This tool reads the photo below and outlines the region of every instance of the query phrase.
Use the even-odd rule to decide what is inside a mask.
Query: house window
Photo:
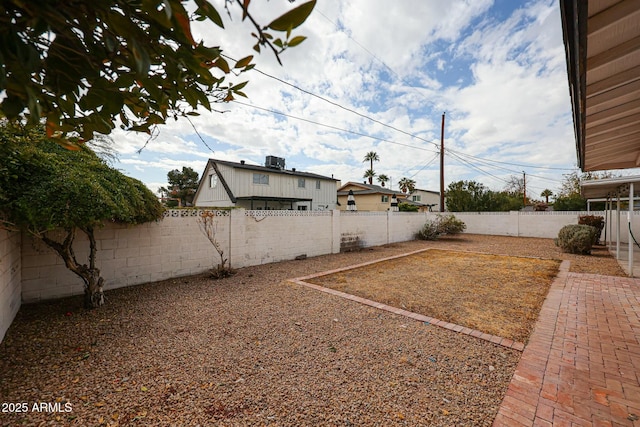
[[[298,188],[305,188],[306,183],[304,178],[298,178]]]
[[[308,207],[305,205],[299,205],[298,207],[297,205],[297,210],[302,211],[306,211]]]
[[[316,189],[319,190],[321,189],[321,182],[322,181],[318,180],[316,182]]]
[[[413,195],[412,197],[412,201],[420,202],[421,200],[421,195]]]
[[[210,188],[216,188],[218,181],[218,177],[216,173],[209,175],[209,178]]]
[[[388,203],[389,201],[389,196],[387,195],[382,195],[381,198],[381,202],[384,203]]]
[[[269,183],[269,175],[261,173],[253,173],[253,184],[259,184],[268,185]]]

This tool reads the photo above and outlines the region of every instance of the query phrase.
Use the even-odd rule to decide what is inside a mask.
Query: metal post
[[[628,219],[628,266],[629,276],[633,278],[634,251],[634,248],[632,234],[631,230],[633,217],[634,205],[634,183],[631,181],[629,189],[629,196]]]
[[[526,208],[526,174],[524,170],[523,173],[523,207]]]
[[[619,260],[620,258],[620,195],[618,192],[617,199],[617,206],[616,210],[617,214],[616,229],[616,259]]]
[[[440,212],[445,212],[444,199],[444,136],[445,116],[444,112],[442,116],[441,132],[441,136],[440,159]]]
[[[605,245],[607,245],[607,248],[610,248],[610,233],[611,232],[607,233],[607,228],[610,228],[610,221],[611,223],[610,214],[610,201],[607,197],[607,199],[605,203],[605,225],[604,230],[605,234],[604,239]]]

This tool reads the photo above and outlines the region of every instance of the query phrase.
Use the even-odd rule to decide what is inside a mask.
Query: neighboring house
[[[214,159],[209,159],[194,198],[194,207],[240,207],[253,210],[331,210],[336,208],[336,189],[338,180],[317,174],[285,169],[285,159],[267,155],[265,166],[251,165],[241,161],[239,163]]]
[[[406,196],[404,193],[376,185],[364,183],[349,182],[338,188],[338,201],[340,210],[347,210],[347,200],[350,189],[352,190],[358,211],[386,211],[391,208],[391,204],[394,194],[399,202],[403,201]]]
[[[420,189],[416,189],[407,196],[406,200],[402,201],[411,205],[418,206],[420,212],[425,212],[429,211],[438,212],[440,211],[439,207],[440,201],[440,193],[433,191]]]

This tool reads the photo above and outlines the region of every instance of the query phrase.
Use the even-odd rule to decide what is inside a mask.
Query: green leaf
[[[148,54],[146,50],[134,39],[131,42],[131,51],[135,62],[137,74],[144,75],[148,74],[150,67],[150,59]]]
[[[250,55],[237,61],[234,67],[235,68],[243,68],[250,64],[253,58],[253,55]]]
[[[196,10],[196,14],[203,14],[221,28],[225,28],[223,22],[217,10],[206,0],[196,0],[196,4],[199,6],[198,10]]]
[[[25,106],[24,102],[19,98],[9,94],[1,103],[2,110],[8,119],[13,119],[17,118],[20,114],[24,110]]]
[[[316,0],[312,0],[297,7],[277,18],[266,26],[269,28],[278,31],[287,31],[301,25],[309,16],[316,4]]]
[[[293,47],[298,45],[303,42],[306,38],[305,36],[296,36],[287,42],[288,47]]]
[[[227,74],[230,73],[230,69],[228,64],[226,60],[222,57],[221,56],[215,61],[214,65],[220,69]]]
[[[231,87],[231,90],[236,91],[241,89],[245,87],[248,83],[248,81],[245,81],[245,82],[235,85]]]

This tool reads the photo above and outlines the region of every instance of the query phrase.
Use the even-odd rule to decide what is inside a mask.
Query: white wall
[[[181,212],[197,212],[173,210],[161,221],[139,225],[134,227],[112,224],[107,224],[104,228],[96,230],[96,237],[98,246],[97,263],[105,280],[105,289],[111,289],[198,273],[213,267],[218,257],[211,244],[199,227],[196,216],[179,216]],[[22,252],[22,298],[24,302],[29,302],[84,293],[82,280],[69,271],[55,252],[43,244],[25,236]],[[82,233],[78,232],[74,249],[79,262],[87,263],[88,240]],[[226,210],[227,215],[217,219],[219,239],[224,248],[228,248],[229,215]]]
[[[292,211],[236,210],[231,212],[235,216],[240,216],[237,228],[243,228],[244,238],[239,241],[234,237],[233,262],[234,268],[280,261],[294,258],[300,255],[315,256],[332,253],[334,234],[333,211]]]
[[[0,229],[0,342],[11,324],[20,306],[21,302],[21,237],[18,232],[10,232]]]
[[[357,212],[341,211],[334,211],[339,212],[340,218],[340,229],[341,237],[346,236],[358,236],[361,246],[366,247],[381,245],[388,243],[388,223],[387,225],[388,212],[364,211]]]
[[[239,209],[228,211],[216,211],[216,237],[232,267],[238,268],[290,259],[300,255],[314,256],[338,252],[342,239],[357,237],[362,248],[413,239],[427,219],[436,217],[436,213],[320,211],[253,211]],[[98,264],[106,283],[105,288],[110,289],[204,272],[219,263],[219,256],[198,225],[197,210],[171,210],[162,221],[132,227],[109,224],[95,233],[98,243]],[[14,290],[16,281],[22,285],[22,299],[26,302],[83,293],[83,285],[81,280],[65,268],[64,264],[50,248],[25,236],[23,240],[21,276],[11,282]],[[466,233],[534,237],[555,238],[561,226],[577,223],[579,213],[455,213],[467,226]],[[75,248],[80,262],[84,262],[89,245],[85,236],[79,232]],[[18,249],[14,238],[11,242],[14,251]],[[4,289],[10,281],[3,277]],[[9,267],[3,267],[5,274]]]
[[[466,233],[496,235],[528,237],[553,238],[557,237],[558,232],[564,225],[577,224],[580,215],[595,215],[604,216],[604,212],[525,212],[513,211],[511,212],[452,213],[459,219],[465,222],[467,226]]]
[[[341,242],[346,238],[357,237],[362,247],[412,240],[427,219],[434,219],[438,213],[318,211],[250,211],[238,209],[229,211],[216,211],[216,238],[233,267],[238,268],[290,259],[300,255],[314,256],[339,252]],[[96,231],[98,246],[97,261],[106,282],[105,288],[110,289],[200,273],[219,264],[219,257],[213,246],[198,226],[198,210],[170,210],[163,220],[134,227],[110,224]],[[27,236],[0,230],[0,339],[5,333],[20,305],[20,295],[24,303],[84,293],[82,280],[67,270],[60,258],[49,248]],[[509,212],[505,213],[455,213],[467,226],[466,233],[532,237],[554,238],[564,225],[577,223],[579,215],[586,212]],[[85,262],[89,244],[86,238],[79,232],[75,248],[76,254],[81,262]],[[633,229],[636,237],[640,239],[640,211],[633,216]],[[622,240],[626,242],[626,212],[621,217]],[[596,215],[605,215],[601,212],[590,212]]]
[[[415,239],[415,235],[425,223],[429,217],[427,213],[399,212],[389,212],[389,243],[406,241]]]

